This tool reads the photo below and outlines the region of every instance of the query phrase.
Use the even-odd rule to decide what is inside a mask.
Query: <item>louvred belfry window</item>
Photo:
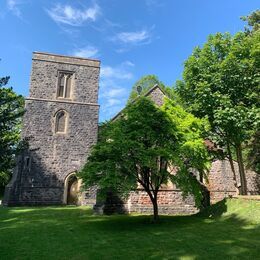
[[[71,96],[72,83],[73,77],[73,73],[61,72],[59,72],[58,89],[57,94],[58,98],[70,98]]]

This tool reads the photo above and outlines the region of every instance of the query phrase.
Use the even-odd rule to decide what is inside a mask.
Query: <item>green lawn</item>
[[[194,216],[162,216],[159,224],[152,224],[149,216],[96,216],[86,207],[50,207],[18,208],[0,208],[0,259],[134,259],[260,259],[260,202],[235,199],[221,202],[202,214]]]

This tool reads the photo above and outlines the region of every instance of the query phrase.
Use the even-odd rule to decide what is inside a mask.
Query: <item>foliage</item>
[[[203,137],[209,131],[209,125],[207,120],[198,118],[184,110],[184,108],[176,104],[174,100],[167,99],[162,108],[175,124],[176,130],[175,130],[181,137],[178,141],[178,148],[171,163],[171,164],[178,168],[176,175],[172,176],[172,180],[182,191],[184,195],[193,194],[197,205],[200,206],[203,194],[201,188],[201,183],[198,182],[194,173],[197,172],[200,180],[208,178],[206,174],[210,167],[210,158],[204,143]]]
[[[259,259],[260,238],[260,201],[233,199],[214,206],[208,210],[209,214],[205,216],[162,216],[158,225],[150,224],[150,217],[137,215],[131,216],[113,215],[115,216],[93,215],[91,210],[86,207],[26,207],[14,208],[0,207],[0,259],[108,259],[172,259],[185,259],[189,260],[202,259]]]
[[[20,131],[21,117],[23,114],[24,98],[14,92],[12,88],[4,87],[8,84],[9,77],[5,77],[0,79],[0,187],[3,187],[9,180],[14,161],[14,156],[17,150],[20,139]]]
[[[179,107],[176,107],[176,111],[172,111],[174,104],[168,101],[162,110],[155,106],[153,102],[144,97],[140,97],[126,108],[120,118],[114,121],[108,123],[102,127],[98,143],[94,147],[86,165],[81,171],[80,176],[87,187],[98,184],[101,189],[108,188],[112,188],[120,194],[127,194],[132,190],[136,189],[138,184],[142,186],[149,196],[154,208],[154,220],[157,220],[158,215],[157,194],[162,184],[167,184],[169,180],[175,181],[181,188],[185,189],[184,194],[196,192],[197,202],[199,203],[201,195],[190,172],[191,168],[198,170],[202,174],[206,167],[207,158],[205,146],[203,144],[203,140],[199,137],[201,124],[199,120],[187,113]],[[175,165],[178,173],[174,179],[171,171]]]
[[[183,75],[183,81],[177,82],[177,91],[188,109],[200,118],[207,117],[211,125],[211,138],[221,146],[226,148],[227,156],[231,157],[230,146],[234,147],[239,165],[242,188],[242,193],[246,193],[246,187],[244,172],[244,167],[242,157],[242,146],[250,137],[252,133],[259,125],[260,120],[259,116],[260,112],[259,99],[260,86],[259,81],[260,33],[257,31],[251,35],[242,32],[238,33],[233,37],[228,33],[224,34],[218,33],[215,35],[210,35],[207,41],[202,48],[196,47],[191,55],[185,63]]]
[[[258,173],[260,173],[260,126],[257,126],[255,132],[252,136],[247,146],[246,147],[246,152],[247,166],[249,167]],[[249,15],[241,18],[243,20],[248,22],[249,29],[247,26],[245,30],[247,34],[252,35],[253,35],[257,30],[259,34],[260,24],[260,10],[256,10]],[[258,69],[260,64],[259,60],[259,56],[258,59],[258,64],[257,62]],[[258,49],[258,54],[256,55],[259,55],[259,51]],[[259,50],[259,45],[258,48]]]
[[[128,103],[130,103],[135,100],[138,96],[137,88],[139,85],[142,89],[141,93],[140,94],[141,96],[145,94],[156,85],[160,86],[160,87],[165,93],[169,98],[173,98],[175,95],[175,94],[174,90],[168,87],[167,87],[160,81],[156,75],[147,75],[145,76],[144,76],[135,83],[130,94],[128,101]]]
[[[253,31],[259,30],[260,26],[260,10],[255,10],[257,11],[252,12],[250,15],[241,17],[241,18],[243,21],[247,21],[248,25],[252,28],[252,32]],[[251,30],[248,28],[246,28],[246,31],[248,32]]]

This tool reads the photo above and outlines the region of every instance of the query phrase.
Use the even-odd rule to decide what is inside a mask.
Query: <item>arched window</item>
[[[65,133],[66,131],[67,116],[65,111],[59,111],[56,115],[56,119],[55,132],[58,133]]]
[[[73,74],[69,72],[59,72],[58,88],[57,95],[60,98],[70,98],[71,96],[71,90]]]

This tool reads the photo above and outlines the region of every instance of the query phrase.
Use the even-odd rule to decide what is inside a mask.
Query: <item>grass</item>
[[[50,207],[18,208],[0,208],[0,259],[185,259],[260,259],[260,201],[248,201],[240,199],[234,199],[220,202],[201,214],[190,216],[162,216],[159,223],[152,224],[149,216],[94,216],[88,207]]]

